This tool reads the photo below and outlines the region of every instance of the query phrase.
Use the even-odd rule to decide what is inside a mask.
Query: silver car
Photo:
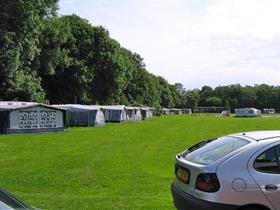
[[[19,200],[14,196],[10,193],[6,191],[5,190],[0,188],[0,210],[39,210],[39,209],[31,207],[28,206]]]
[[[171,186],[172,195],[175,207],[181,210],[276,210],[280,210],[280,131],[258,131],[254,132],[239,133],[201,142],[193,146],[176,156],[175,175],[175,179]]]

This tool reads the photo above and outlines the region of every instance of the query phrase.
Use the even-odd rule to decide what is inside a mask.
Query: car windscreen
[[[205,141],[198,143],[198,144],[191,147],[182,154],[183,157],[187,160],[196,163],[204,165],[208,165],[219,159],[232,152],[250,143],[250,142],[244,139],[234,137],[226,136],[227,137],[223,137],[212,140]]]

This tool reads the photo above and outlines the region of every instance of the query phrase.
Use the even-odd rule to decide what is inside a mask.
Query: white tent
[[[170,114],[170,110],[167,108],[163,108],[162,110],[162,114],[165,115],[169,115]]]
[[[64,131],[64,117],[65,111],[61,109],[42,104],[37,103],[33,102],[5,102],[1,101],[0,104],[0,133],[28,133],[43,132],[60,131]]]
[[[141,111],[142,119],[150,118],[153,117],[154,108],[150,107],[141,107]]]
[[[183,110],[182,108],[182,113],[185,114],[192,114],[192,110],[190,109],[184,108]]]
[[[37,105],[40,103],[35,102],[31,102],[15,101],[0,101],[0,106],[12,106],[10,107],[15,106],[22,106],[33,105]]]
[[[260,112],[262,111],[254,108],[237,108],[239,109],[235,109],[235,116],[238,117],[252,117],[261,116],[262,113]]]
[[[97,107],[102,108],[102,109],[104,113],[106,123],[107,122],[126,122],[127,120],[127,116],[126,112],[125,105],[109,105],[111,106],[103,105],[94,105],[91,107]]]
[[[125,108],[126,108],[127,117],[128,121],[132,121],[137,122],[135,121],[140,121],[142,120],[141,109],[138,107],[130,107],[126,106]]]
[[[76,104],[65,104],[63,105],[53,105],[53,107],[61,108],[62,109],[66,110],[66,122],[67,126],[101,126],[105,124],[105,118],[103,112],[101,108],[84,105]]]
[[[182,114],[182,112],[183,114],[182,109],[180,109],[172,108],[171,110],[170,108],[170,113],[173,114]]]

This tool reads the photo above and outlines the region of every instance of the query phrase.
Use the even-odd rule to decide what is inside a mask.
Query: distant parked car
[[[257,131],[255,132],[250,132],[234,134],[201,142],[193,146],[176,156],[175,175],[175,179],[171,186],[172,195],[175,207],[181,210],[280,210],[280,131]]]
[[[8,192],[2,189],[0,189],[0,210],[40,210],[32,207],[30,207],[19,200],[18,199]]]

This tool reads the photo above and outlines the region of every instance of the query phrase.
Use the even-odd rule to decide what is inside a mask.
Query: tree
[[[180,108],[187,107],[195,109],[199,106],[220,106],[224,105],[226,109],[242,107],[273,108],[279,110],[280,102],[280,86],[271,86],[264,84],[252,86],[243,86],[236,84],[216,87],[204,86],[200,89],[186,90],[181,83],[171,84],[165,79],[148,72],[143,59],[140,55],[122,47],[117,41],[111,38],[108,30],[100,26],[95,26],[76,15],[58,17],[56,13],[57,9],[57,0],[0,0],[0,100],[21,100],[42,102],[46,99],[53,103],[115,104],[122,103],[128,105],[145,105],[157,107],[176,107]]]
[[[187,104],[186,102],[187,107],[192,109],[195,110],[196,110],[198,106],[199,96],[199,91],[198,89],[194,89],[194,90],[187,91],[186,94],[186,98]]]
[[[256,92],[254,88],[250,86],[246,86],[241,88],[241,96],[238,102],[238,106],[241,107],[256,107]]]
[[[211,96],[213,97],[207,97],[206,101],[206,105],[209,106],[222,106],[222,100],[220,98],[216,96]]]
[[[40,52],[40,50],[38,46],[40,33],[44,25],[45,20],[55,15],[57,1],[53,0],[39,0],[21,1],[15,0],[3,1],[0,1],[0,17],[1,21],[0,26],[0,79],[0,98],[10,100],[16,99],[21,100],[28,100],[43,101],[45,97],[44,91],[41,86],[41,80],[36,71],[34,70],[33,65],[35,58]]]
[[[163,107],[170,108],[174,107],[174,105],[173,96],[171,92],[169,83],[162,77],[157,77],[157,78],[159,82],[160,101],[160,105]]]
[[[230,112],[231,110],[230,104],[228,99],[227,99],[224,106],[226,110]]]
[[[173,87],[172,85],[171,88],[173,94],[173,98],[175,105],[175,107],[180,108],[185,108],[186,106],[186,96],[185,98],[186,91],[182,84],[180,83],[175,83]]]
[[[206,99],[209,97],[212,97],[214,93],[212,87],[208,86],[203,86],[199,94],[200,95],[199,100],[199,104],[200,106],[204,106],[208,103],[206,103]]]
[[[219,97],[222,101],[224,104],[226,100],[229,99],[230,106],[233,107],[239,107],[239,102],[242,94],[241,91],[241,85],[237,84],[233,84],[235,85],[223,86],[219,86],[214,89],[214,96],[215,96]]]
[[[47,96],[51,103],[91,103],[91,98],[89,95],[89,83],[92,81],[94,72],[94,54],[93,50],[95,46],[94,38],[95,34],[94,28],[85,20],[75,15],[70,16],[65,16],[49,20],[42,36],[41,41],[41,45],[42,51],[39,57],[39,71],[43,81],[44,88],[47,92]]]
[[[257,85],[254,87],[256,92],[256,107],[260,109],[267,108],[271,108],[275,107],[274,104],[274,98],[278,98],[277,97],[275,94],[274,88],[275,87],[264,84],[260,84],[262,85]]]

